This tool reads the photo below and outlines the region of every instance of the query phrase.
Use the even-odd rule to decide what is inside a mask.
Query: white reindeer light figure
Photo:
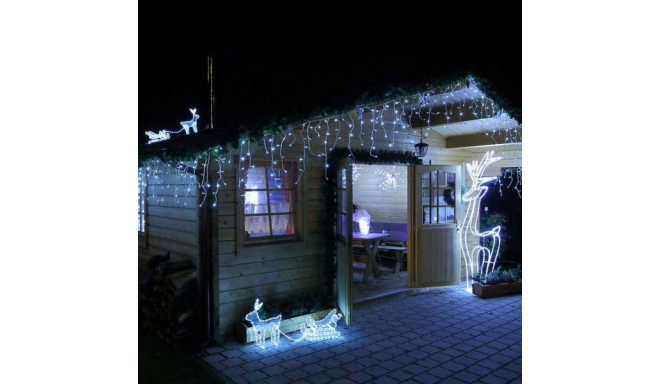
[[[248,313],[244,318],[251,323],[254,329],[256,337],[255,343],[259,348],[264,349],[265,345],[266,332],[270,332],[271,341],[273,345],[277,346],[279,344],[280,332],[279,328],[282,316],[280,315],[269,319],[263,320],[260,319],[258,313],[259,309],[263,306],[263,302],[261,304],[257,298],[254,305],[254,310]]]
[[[501,157],[493,157],[494,151],[488,151],[480,162],[474,161],[466,165],[469,174],[472,180],[471,188],[463,195],[462,199],[468,202],[468,207],[461,228],[461,250],[466,266],[466,277],[467,289],[469,290],[471,286],[471,279],[474,273],[482,273],[486,274],[494,269],[495,264],[499,255],[500,239],[500,225],[486,232],[480,232],[478,226],[478,216],[482,198],[487,192],[489,188],[483,185],[495,179],[498,177],[482,177],[486,167],[501,159]],[[470,234],[475,235],[481,238],[492,237],[490,249],[477,244],[469,253],[468,244],[468,237]]]
[[[185,131],[187,136],[189,133],[189,131],[191,127],[196,134],[197,132],[197,121],[199,117],[200,116],[196,114],[196,108],[189,109],[189,110],[192,114],[192,119],[188,121],[184,121],[180,122],[180,124]]]

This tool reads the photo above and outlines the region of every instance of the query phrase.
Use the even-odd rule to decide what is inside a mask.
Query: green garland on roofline
[[[265,134],[276,134],[285,130],[290,126],[295,126],[319,116],[332,116],[353,111],[359,106],[377,105],[388,102],[398,98],[418,94],[432,89],[466,81],[466,75],[451,74],[446,76],[436,77],[425,83],[409,86],[396,86],[392,84],[385,84],[369,91],[358,94],[356,90],[341,96],[329,99],[326,105],[304,110],[287,111],[285,115],[257,116],[239,123],[225,122],[218,124],[216,129],[212,131],[202,131],[196,134],[139,147],[138,158],[140,165],[144,160],[159,159],[165,161],[185,161],[216,153],[216,149],[229,145],[237,148],[240,139],[260,140]],[[501,94],[492,83],[477,75],[470,73],[469,78],[491,99],[519,122],[522,122],[522,116],[521,107],[514,104]]]
[[[357,150],[349,151],[348,148],[341,148],[332,152],[328,157],[328,167],[327,178],[322,184],[321,189],[324,196],[325,208],[325,226],[324,230],[326,239],[324,270],[325,268],[326,283],[331,293],[336,272],[335,258],[336,252],[336,237],[335,233],[336,217],[335,213],[336,207],[336,190],[337,166],[338,162],[345,158],[351,157],[354,163],[367,164],[400,164],[404,165],[415,164],[422,164],[422,160],[415,156],[414,152],[408,152],[381,150],[371,152],[378,157],[373,157],[368,150]]]

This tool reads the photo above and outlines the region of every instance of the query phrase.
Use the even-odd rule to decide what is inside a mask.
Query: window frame
[[[242,246],[257,246],[299,241],[302,239],[302,233],[303,227],[301,217],[301,200],[299,197],[302,193],[302,178],[296,185],[295,182],[298,177],[298,162],[291,160],[285,160],[284,163],[289,164],[292,168],[284,167],[292,173],[291,179],[293,184],[290,188],[286,188],[270,189],[268,183],[268,169],[272,168],[272,164],[271,160],[262,160],[253,158],[250,164],[254,167],[264,167],[266,188],[252,189],[245,189],[244,187],[247,180],[240,182],[241,178],[240,166],[238,170],[238,188],[237,192],[239,201],[237,208],[241,229],[238,237]],[[249,214],[245,214],[245,204],[240,202],[246,197],[241,195],[248,192],[265,192],[267,200],[266,199],[267,213]],[[268,216],[268,222],[270,235],[251,238],[246,237],[245,222],[246,217],[256,217],[259,216]],[[270,203],[270,192],[277,192],[279,191],[291,193],[290,213],[272,213]],[[286,214],[290,215],[294,233],[290,235],[273,235],[272,217]],[[247,171],[244,176],[247,179]]]
[[[147,215],[147,187],[145,170],[138,168],[139,175],[138,180],[138,218],[140,226],[137,233],[141,236],[145,236],[146,232],[147,222],[146,223]],[[140,204],[143,200],[144,204]]]
[[[452,187],[448,181],[448,176],[451,172],[440,170],[434,170],[430,172],[422,172],[422,183],[421,187],[422,191],[422,210],[421,212],[423,225],[437,225],[456,224],[457,220],[456,207],[446,203],[443,198],[443,204],[440,203],[441,195],[444,196],[444,190],[455,190],[456,186],[456,173],[454,176],[454,186]],[[429,174],[429,186],[425,188],[423,179],[425,174]],[[447,209],[449,207],[453,208],[453,219],[449,220],[447,218],[448,216]],[[439,219],[440,217],[439,212],[442,207],[445,213],[445,220],[441,221]],[[432,219],[434,208],[437,209],[438,215],[435,221]],[[425,222],[426,216],[425,209],[429,207],[429,221]],[[425,197],[429,198],[429,205],[425,205]],[[443,184],[440,183],[440,174],[443,174]],[[428,190],[429,196],[424,196],[424,191]],[[433,182],[434,179],[431,174],[435,173],[435,186]]]

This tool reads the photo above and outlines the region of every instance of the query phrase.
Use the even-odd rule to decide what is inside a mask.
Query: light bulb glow
[[[462,200],[467,202],[468,206],[461,227],[461,238],[460,245],[461,251],[466,267],[466,279],[467,289],[470,289],[472,282],[472,277],[475,273],[486,274],[493,271],[499,255],[500,241],[500,226],[484,232],[480,232],[478,225],[479,212],[482,198],[487,192],[489,188],[483,185],[497,178],[495,177],[483,177],[483,173],[488,166],[501,159],[501,157],[493,157],[494,152],[489,150],[479,162],[475,160],[465,165],[472,182],[471,188],[462,196]],[[488,238],[492,239],[488,248],[478,245],[469,250],[468,241],[470,235],[476,236],[480,238]]]
[[[280,331],[280,326],[282,318],[282,314],[265,320],[260,319],[258,312],[263,305],[257,297],[252,311],[247,314],[244,318],[253,326],[255,337],[255,343],[260,349],[265,349],[266,344],[265,337],[270,336],[272,345],[276,347],[279,345],[280,334],[294,342],[298,342],[303,340],[316,341],[340,337],[341,333],[336,329],[338,321],[342,318],[342,314],[338,314],[336,309],[331,310],[322,320],[314,321],[309,315],[305,317],[305,321],[300,328],[300,336],[297,338],[293,338]]]

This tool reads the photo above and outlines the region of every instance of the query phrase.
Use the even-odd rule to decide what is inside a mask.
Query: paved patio
[[[412,295],[356,306],[353,324],[348,328],[342,320],[338,327],[343,333],[342,338],[311,343],[306,341],[293,343],[283,337],[279,347],[272,347],[268,339],[265,351],[252,344],[243,345],[233,341],[207,350],[204,360],[218,370],[227,382],[234,383],[384,383],[408,382],[431,383],[517,383],[521,382],[522,364],[522,295],[480,299],[458,287],[446,287]]]

